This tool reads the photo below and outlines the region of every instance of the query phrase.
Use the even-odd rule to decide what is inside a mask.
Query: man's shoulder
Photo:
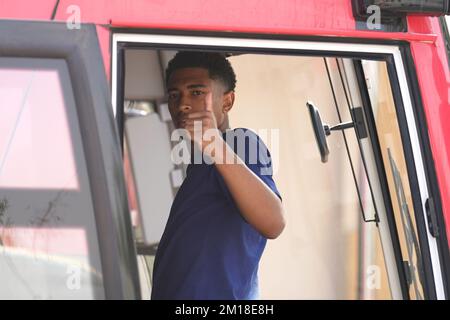
[[[245,163],[249,166],[262,166],[264,167],[271,166],[271,157],[270,152],[264,142],[262,138],[254,131],[250,129],[246,128],[237,128],[228,130],[224,134],[224,138],[226,142]]]
[[[242,127],[238,127],[236,128],[228,129],[223,132],[224,135],[227,136],[237,136],[244,135],[250,137],[259,137],[257,133],[253,130],[249,128]]]
[[[250,145],[252,144],[257,145],[261,148],[266,148],[265,144],[261,138],[254,130],[247,128],[241,127],[236,128],[227,130],[223,133],[223,137],[227,143],[241,143],[246,145]]]

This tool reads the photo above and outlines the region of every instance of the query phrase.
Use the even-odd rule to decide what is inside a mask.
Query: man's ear
[[[234,104],[235,96],[235,95],[234,91],[230,91],[226,93],[225,93],[223,97],[222,109],[223,113],[228,113],[232,108]]]

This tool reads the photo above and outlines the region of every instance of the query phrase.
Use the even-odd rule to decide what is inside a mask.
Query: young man
[[[175,127],[186,131],[192,143],[209,160],[189,164],[186,177],[174,200],[166,227],[158,248],[154,263],[152,299],[258,299],[258,287],[257,274],[259,262],[267,240],[277,238],[285,227],[281,198],[272,177],[270,155],[263,143],[256,134],[247,129],[228,130],[228,113],[234,105],[236,80],[234,72],[228,60],[219,53],[179,52],[169,63],[166,73],[169,108]],[[244,148],[236,148],[239,143]]]

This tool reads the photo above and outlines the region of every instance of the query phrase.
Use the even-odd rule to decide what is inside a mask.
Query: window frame
[[[44,58],[63,59],[67,65],[72,86],[87,169],[90,189],[93,202],[102,270],[105,299],[137,299],[140,295],[137,273],[137,264],[126,195],[124,178],[117,132],[111,108],[110,94],[100,51],[95,24],[81,24],[80,30],[70,30],[65,23],[9,20],[0,21],[0,56],[11,57]]]
[[[426,200],[431,197],[435,201],[436,211],[440,225],[444,223],[437,180],[427,131],[414,62],[408,42],[397,40],[381,40],[303,36],[284,36],[210,32],[166,31],[142,29],[114,29],[112,36],[112,94],[113,108],[119,128],[123,128],[123,110],[116,111],[116,106],[123,101],[123,85],[117,86],[123,83],[124,53],[125,49],[199,49],[207,51],[228,51],[248,53],[319,56],[375,60],[386,61],[397,112],[407,168],[421,248],[423,252],[423,263],[425,270],[425,278],[424,291],[426,299],[444,299],[448,297],[449,283],[446,275],[442,271],[448,270],[448,254],[445,228],[441,228],[441,235],[437,240],[429,233],[425,204]],[[402,280],[402,297],[407,298],[403,266],[399,258],[401,254],[390,198],[385,203],[388,213],[389,227],[398,275]],[[386,181],[384,167],[377,165],[379,178]],[[381,159],[381,153],[374,148],[375,158]],[[123,136],[123,130],[119,133]]]
[[[443,16],[439,17],[439,21],[441,28],[442,35],[447,55],[448,65],[450,69],[450,15],[445,15],[447,16]]]

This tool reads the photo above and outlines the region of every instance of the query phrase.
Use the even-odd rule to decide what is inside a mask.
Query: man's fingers
[[[210,129],[207,124],[202,123],[204,124],[197,125],[191,122],[187,122],[183,124],[183,129],[190,130],[200,130],[204,131]]]
[[[202,111],[200,112],[195,112],[187,114],[184,117],[184,119],[194,119],[198,118],[203,119],[201,118],[206,118],[210,117],[211,113],[210,111]]]
[[[199,123],[197,125],[201,127],[202,126],[210,120],[212,120],[208,117],[201,117],[203,118],[188,119],[184,119],[180,121],[181,125],[185,125],[184,126],[188,124],[193,125],[197,122]]]
[[[205,119],[202,121],[197,121],[199,120],[194,121],[188,120],[183,122],[182,125],[182,126],[184,129],[193,128],[200,130],[206,130],[211,129],[209,125],[213,122],[212,121],[211,119]]]
[[[205,106],[204,110],[207,111],[213,112],[212,96],[212,92],[208,92],[205,97],[204,103],[205,101]]]

